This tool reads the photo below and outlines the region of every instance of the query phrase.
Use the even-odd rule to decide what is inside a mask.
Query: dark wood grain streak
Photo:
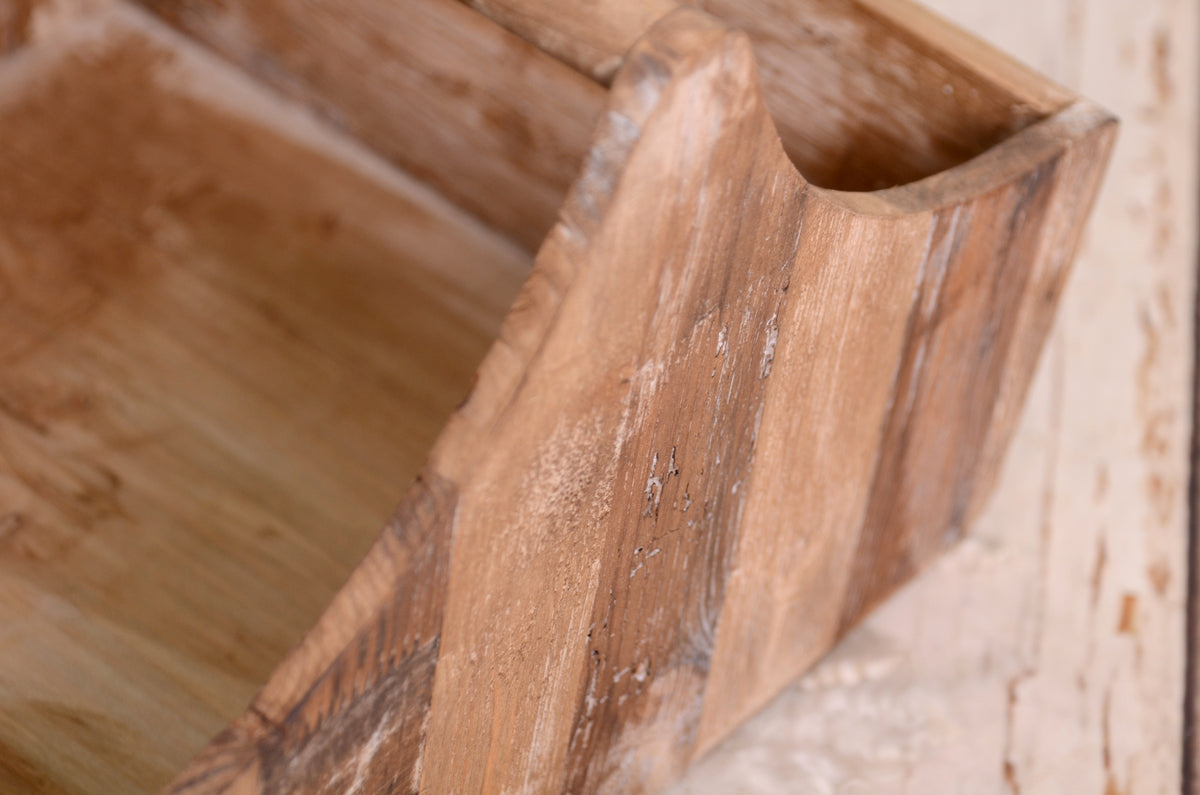
[[[881,447],[883,453],[878,466],[855,561],[844,622],[850,625],[880,599],[911,576],[919,566],[961,536],[976,474],[976,460],[982,448],[1013,328],[1005,322],[1026,287],[1055,164],[1052,160],[1001,191],[937,217],[920,282]],[[1030,219],[1016,229],[1017,218]]]
[[[747,3],[731,0],[660,1],[636,3],[619,0],[567,3],[542,0],[466,0],[469,4],[532,43],[601,81],[609,81],[617,64],[640,35],[675,6],[694,5],[749,36],[755,47],[764,93],[786,150],[809,182],[823,187],[854,191],[874,190],[907,183],[943,171],[982,153],[1032,123],[1068,106],[1071,94],[1037,76],[916,5],[876,0],[769,0]],[[961,68],[965,59],[975,68]]]

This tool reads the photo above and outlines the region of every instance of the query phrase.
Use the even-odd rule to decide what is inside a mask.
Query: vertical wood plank
[[[775,793],[834,790],[910,793],[976,793],[1094,792],[1124,795],[1179,792],[1183,753],[1184,591],[1187,574],[1185,530],[1197,204],[1198,6],[1186,0],[992,3],[935,0],[930,4],[1076,90],[1094,97],[1123,118],[1114,157],[1049,343],[992,498],[961,545],[862,624],[836,653],[691,771],[674,793]]]
[[[814,192],[809,198],[796,262],[823,264],[794,272],[788,290],[791,297],[777,322],[786,329],[775,352],[771,382],[764,400],[763,423],[773,432],[760,439],[757,458],[765,464],[755,470],[728,595],[720,617],[720,640],[710,674],[700,740],[702,750],[734,724],[758,709],[819,655],[839,633],[842,603],[850,583],[851,566],[879,448],[884,417],[892,398],[900,353],[905,340],[912,295],[930,247],[932,215],[885,218],[861,216]],[[892,263],[888,269],[877,268],[879,256]],[[812,423],[813,416],[827,417],[829,421]],[[854,367],[838,366],[852,358]]]

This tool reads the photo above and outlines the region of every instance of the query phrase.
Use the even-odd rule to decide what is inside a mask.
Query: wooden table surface
[[[1196,0],[933,0],[932,7],[1122,117],[1117,148],[998,489],[986,513],[962,545],[876,613],[826,661],[691,771],[676,793],[1121,793],[1200,793],[1195,779],[1183,783],[1186,623],[1197,201],[1198,9]]]

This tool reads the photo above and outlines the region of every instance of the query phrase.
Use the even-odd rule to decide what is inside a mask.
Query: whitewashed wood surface
[[[1119,115],[1123,124],[1114,158],[1002,477],[989,507],[963,544],[875,614],[821,665],[693,769],[674,795],[721,793],[1096,793],[1106,795],[1180,792],[1184,689],[1187,491],[1197,199],[1200,2],[1188,0],[932,0],[931,7]]]

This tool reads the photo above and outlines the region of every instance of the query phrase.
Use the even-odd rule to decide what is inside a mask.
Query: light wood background
[[[693,770],[675,793],[1121,793],[1178,793],[1182,789],[1187,507],[1197,204],[1198,8],[1195,0],[934,0],[927,4],[1119,115],[1123,124],[1109,173],[997,491],[986,513],[962,545],[870,618],[842,647]]]

